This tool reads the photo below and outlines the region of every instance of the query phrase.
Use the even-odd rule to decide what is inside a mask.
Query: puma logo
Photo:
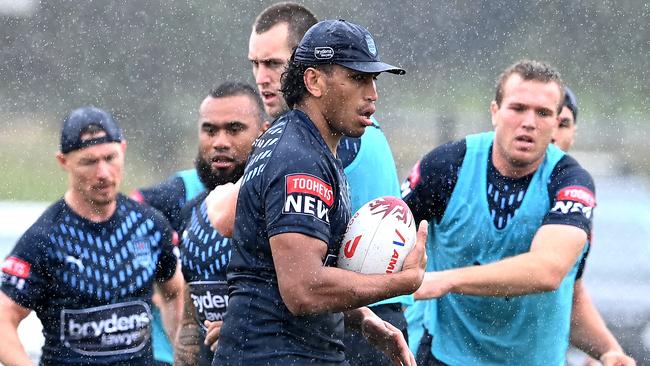
[[[65,263],[72,263],[76,265],[80,269],[78,270],[83,270],[85,268],[81,260],[70,255],[67,255],[65,259]]]

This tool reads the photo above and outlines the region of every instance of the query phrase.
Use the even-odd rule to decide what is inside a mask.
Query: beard
[[[218,169],[216,171],[212,169],[211,162],[204,159],[199,152],[194,162],[195,167],[200,180],[206,188],[207,190],[211,191],[218,186],[227,183],[234,183],[244,174],[245,164],[237,164],[232,171]]]

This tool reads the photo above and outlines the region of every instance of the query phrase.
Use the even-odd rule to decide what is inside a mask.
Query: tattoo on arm
[[[178,366],[191,365],[196,365],[198,362],[197,358],[203,343],[199,326],[195,319],[195,314],[196,310],[190,296],[189,286],[186,283],[184,291],[184,305],[183,314],[177,337],[176,346],[174,353],[174,365]]]

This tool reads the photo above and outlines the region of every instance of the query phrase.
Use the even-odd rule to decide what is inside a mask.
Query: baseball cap
[[[336,64],[359,72],[370,73],[388,72],[401,75],[406,73],[404,69],[381,62],[379,58],[376,44],[370,33],[362,26],[342,20],[324,20],[311,27],[305,34],[295,52],[294,60],[310,64]]]
[[[122,132],[117,123],[110,114],[103,110],[93,106],[87,106],[73,110],[63,121],[63,126],[61,132],[60,148],[62,153],[66,153],[94,145],[110,142],[121,142],[123,138]],[[96,125],[102,128],[105,133],[102,137],[81,140],[81,135],[82,131],[91,125]]]
[[[576,122],[577,122],[578,110],[577,99],[574,93],[569,88],[565,86],[565,97],[564,106],[565,106],[570,109],[573,114],[574,120]]]

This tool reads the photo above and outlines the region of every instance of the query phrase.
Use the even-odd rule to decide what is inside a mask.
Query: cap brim
[[[387,72],[395,74],[402,75],[406,73],[405,70],[398,67],[381,62],[336,62],[336,64],[343,66],[356,71],[367,73],[376,73]]]

